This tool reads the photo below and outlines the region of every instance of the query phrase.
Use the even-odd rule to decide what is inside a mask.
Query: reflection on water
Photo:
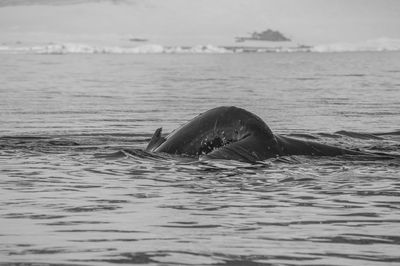
[[[143,151],[154,130],[162,125],[166,133],[201,112],[219,105],[238,105],[256,113],[266,121],[273,131],[350,148],[399,155],[399,97],[398,88],[400,53],[355,53],[351,54],[175,55],[120,56],[116,55],[68,55],[62,56],[24,55],[1,55],[0,119],[2,126],[0,138],[0,261],[4,263],[103,265],[124,264],[253,265],[393,265],[400,262],[399,247],[400,201],[399,160],[375,160],[359,157],[314,158],[305,156],[278,158],[255,164],[224,161],[199,161],[195,159],[161,154],[150,154]]]

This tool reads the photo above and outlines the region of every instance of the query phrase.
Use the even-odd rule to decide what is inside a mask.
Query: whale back
[[[255,115],[243,109],[231,106],[229,107],[224,106],[212,109],[201,114],[171,133],[165,138],[161,136],[161,128],[157,129],[149,143],[146,150],[152,152],[163,152],[171,154],[176,154],[193,156],[197,156],[201,159],[218,159],[235,160],[253,163],[259,161],[280,156],[305,155],[320,156],[356,155],[365,156],[375,159],[393,159],[395,156],[383,154],[375,154],[346,149],[312,141],[298,139],[280,135],[274,135],[265,122]]]
[[[269,139],[273,138],[273,133],[261,118],[243,109],[231,106],[228,107],[224,106],[212,109],[199,115],[170,134],[166,138],[160,145],[151,149],[151,151],[162,152],[173,154],[183,154],[193,156],[197,156],[207,154],[219,148],[239,141],[249,137],[262,136],[263,139]]]

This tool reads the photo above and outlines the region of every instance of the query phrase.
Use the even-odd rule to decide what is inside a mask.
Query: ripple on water
[[[400,185],[398,175],[400,168],[399,156],[398,81],[399,53],[294,54],[191,55],[121,56],[98,55],[28,56],[2,56],[0,66],[2,83],[0,113],[2,128],[0,139],[0,265],[116,265],[120,264],[181,265],[393,265],[399,262]],[[218,105],[238,105],[261,116],[275,132],[288,133],[293,137],[389,155],[396,159],[379,160],[371,157],[351,157],[319,158],[303,156],[282,157],[253,164],[224,161],[206,161],[170,155],[148,153],[143,150],[155,129],[163,126],[165,132],[169,132],[199,113]]]

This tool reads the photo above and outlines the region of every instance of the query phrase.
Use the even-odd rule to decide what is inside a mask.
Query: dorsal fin
[[[162,130],[162,128],[158,128],[154,133],[151,139],[146,148],[146,151],[152,151],[156,148],[162,143],[166,140],[165,138],[161,136]]]

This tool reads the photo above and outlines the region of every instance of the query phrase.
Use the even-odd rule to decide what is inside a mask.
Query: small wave
[[[342,130],[340,131],[334,132],[337,134],[354,138],[363,139],[377,139],[375,140],[383,139],[383,138],[373,134],[369,133],[365,133],[355,132]]]
[[[144,150],[140,149],[124,149],[118,152],[121,154],[122,153],[123,154],[127,157],[139,159],[151,159],[155,160],[160,159],[167,159],[171,156],[169,154],[159,153],[154,153],[148,152]]]
[[[310,134],[294,133],[290,133],[292,134],[286,134],[289,136],[294,137],[298,137],[306,139],[318,140],[319,138]]]

